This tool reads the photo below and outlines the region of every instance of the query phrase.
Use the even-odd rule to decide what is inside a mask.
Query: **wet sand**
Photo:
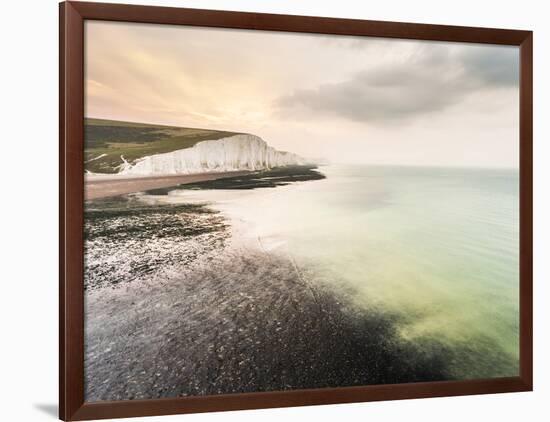
[[[137,177],[127,178],[117,177],[101,179],[85,179],[85,199],[88,200],[110,197],[136,192],[179,185],[213,180],[250,174],[250,171],[236,171],[232,172],[206,173],[187,175],[145,177],[135,178]]]

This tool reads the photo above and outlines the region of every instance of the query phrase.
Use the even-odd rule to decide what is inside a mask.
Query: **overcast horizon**
[[[142,24],[88,21],[85,28],[85,116],[89,117],[250,133],[260,136],[271,146],[307,157],[338,163],[423,165],[489,167],[519,167],[519,51],[518,47],[404,40]]]

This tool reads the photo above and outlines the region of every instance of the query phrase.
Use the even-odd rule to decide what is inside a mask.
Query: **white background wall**
[[[57,0],[11,1],[1,2],[0,73],[0,172],[1,176],[0,237],[1,246],[0,277],[1,346],[0,351],[0,421],[30,421],[55,420],[57,397],[57,239],[58,13]],[[545,1],[469,0],[455,1],[417,0],[353,1],[230,0],[214,0],[141,0],[148,4],[188,7],[400,21],[527,29],[535,31],[535,349],[535,392],[481,396],[236,412],[141,419],[151,421],[183,420],[199,422],[222,421],[330,420],[409,421],[476,421],[480,420],[511,421],[523,420],[536,421],[550,420],[550,344],[549,340],[550,304],[549,234],[550,202],[548,197],[550,178],[550,24]]]

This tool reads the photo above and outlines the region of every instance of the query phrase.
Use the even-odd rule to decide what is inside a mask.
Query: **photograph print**
[[[85,21],[84,224],[84,381],[86,402],[134,400],[439,381],[488,379],[519,376],[519,47],[507,46],[99,21]]]

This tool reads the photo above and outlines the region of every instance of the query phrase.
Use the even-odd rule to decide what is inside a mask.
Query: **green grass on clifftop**
[[[191,147],[201,141],[218,139],[237,134],[232,132],[193,128],[187,128],[117,121],[88,118],[85,122],[85,146],[84,150],[85,170],[96,173],[116,173],[123,162],[121,156],[130,163],[142,157],[155,154],[170,152]]]

